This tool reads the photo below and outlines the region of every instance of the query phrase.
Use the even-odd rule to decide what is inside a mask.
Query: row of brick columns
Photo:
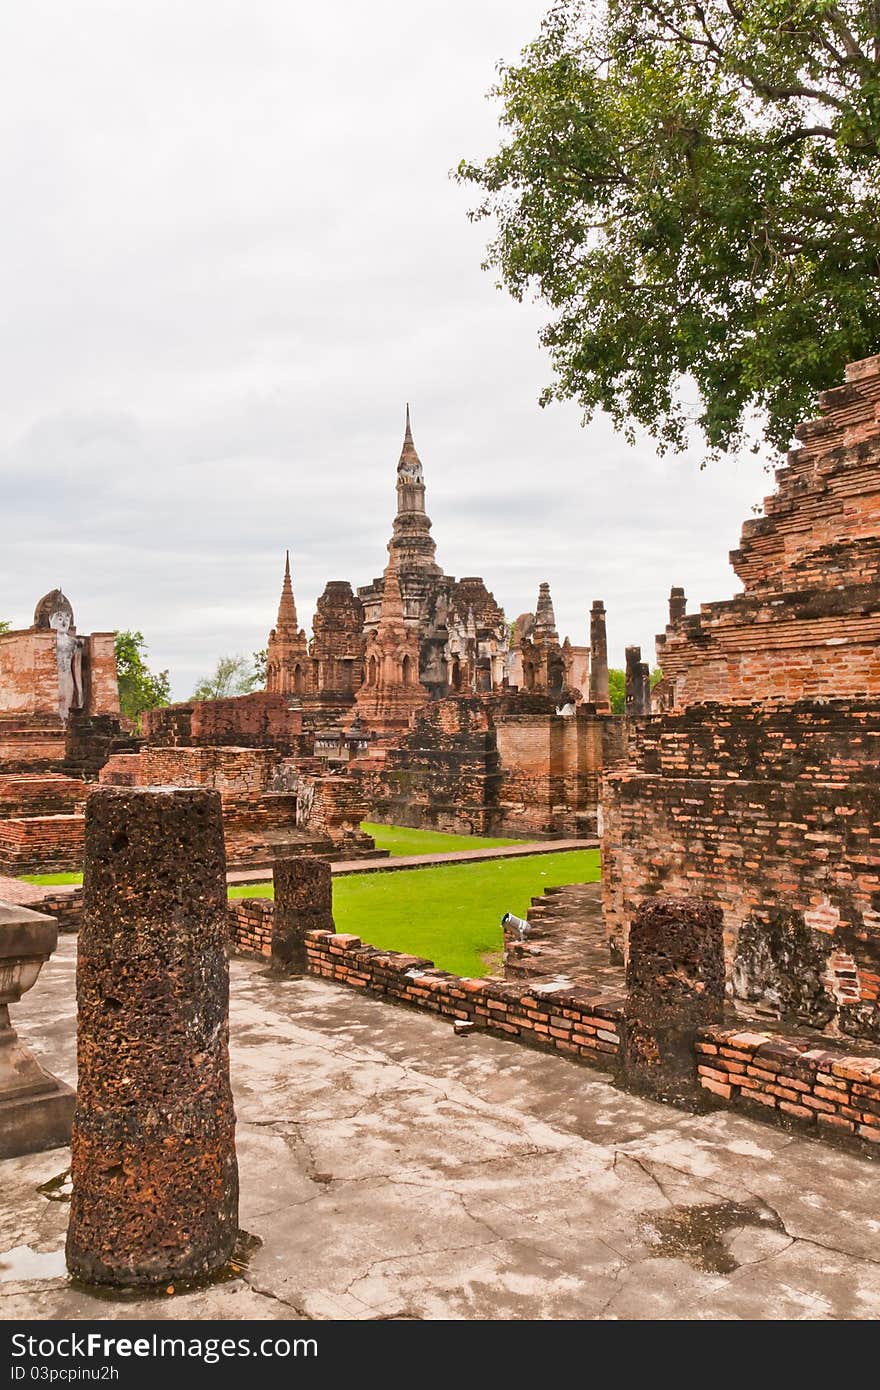
[[[238,1180],[228,1054],[229,1000],[226,869],[220,794],[210,789],[107,788],[96,791],[87,801],[84,906],[77,972],[79,1078],[72,1137],[72,1197],[66,1256],[71,1273],[88,1283],[146,1287],[206,1278],[229,1262],[238,1232]],[[627,975],[629,991],[622,1042],[622,1081],[633,1089],[687,1105],[699,1100],[694,1058],[696,1032],[722,1015],[724,980],[721,913],[710,904],[657,897],[641,905],[632,924]],[[330,868],[326,862],[305,856],[276,863],[272,968],[285,974],[305,970],[305,933],[333,927]]]

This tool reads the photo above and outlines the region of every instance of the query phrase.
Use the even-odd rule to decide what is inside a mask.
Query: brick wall
[[[623,757],[625,742],[624,721],[608,716],[600,716],[581,706],[573,717],[561,717],[553,713],[499,714],[496,724],[498,749],[504,776],[499,824],[505,832],[515,834],[591,834],[596,832],[600,785],[603,769],[616,765]]]
[[[477,698],[449,698],[432,702],[416,715],[412,732],[396,748],[388,749],[383,766],[365,775],[365,787],[372,817],[414,827],[479,834],[493,833],[498,823],[497,805],[501,778],[493,724],[485,704]]]
[[[720,905],[724,914],[729,974],[744,998],[770,998],[772,989],[755,991],[749,977],[756,972],[744,947],[758,929],[770,943],[771,926],[781,909],[799,916],[805,929],[801,944],[777,968],[795,976],[789,991],[790,1007],[777,1009],[777,1016],[825,1031],[880,1041],[880,834],[880,781],[868,766],[856,776],[844,774],[858,754],[858,740],[871,747],[870,731],[859,710],[853,716],[843,701],[832,711],[823,705],[814,716],[828,728],[834,713],[834,739],[840,739],[841,765],[828,750],[828,765],[816,774],[820,729],[810,728],[814,712],[804,703],[794,713],[776,712],[769,729],[761,730],[761,711],[726,712],[727,747],[741,739],[749,754],[715,764],[715,776],[677,776],[672,773],[673,758],[691,759],[694,772],[725,742],[716,722],[708,717],[688,736],[698,713],[667,717],[645,755],[645,764],[662,769],[651,773],[639,767],[612,772],[606,780],[604,800],[603,889],[606,923],[612,940],[624,947],[629,923],[640,901],[658,892],[705,896]]]
[[[615,996],[599,997],[594,990],[482,979],[465,979],[434,968],[429,960],[365,946],[356,936],[315,931],[306,937],[309,973],[391,1000],[474,1025],[477,1030],[554,1051],[614,1073],[618,1068],[624,999]],[[718,1025],[700,1030],[694,1045],[694,1068],[707,1100],[716,1106],[748,1110],[754,1117],[823,1138],[851,1140],[873,1156],[880,1154],[880,1056],[856,1056],[815,1046],[806,1040]]]
[[[603,865],[606,918],[612,940],[625,950],[629,922],[640,900],[657,892],[708,897],[724,911],[730,990],[764,1018],[880,1043],[880,502],[880,357],[848,367],[846,385],[819,398],[824,417],[797,430],[801,445],[777,472],[777,491],[764,504],[764,516],[745,521],[740,548],[730,557],[746,588],[731,601],[704,605],[689,616],[678,596],[657,652],[674,708],[633,728],[626,764],[606,777],[603,795]]]
[[[267,899],[254,898],[230,900],[228,906],[230,951],[236,955],[271,960],[274,916],[274,903]]]
[[[290,709],[290,699],[285,695],[263,691],[228,699],[183,703],[146,712],[142,717],[143,735],[149,744],[187,747],[217,745],[241,747],[274,748],[281,755],[308,751],[303,738],[301,709]]]
[[[717,1028],[705,1031],[696,1046],[700,1084],[707,1092],[731,1105],[783,1121],[792,1121],[816,1131],[857,1138],[880,1148],[880,1057],[848,1056],[818,1048],[803,1039],[783,1039],[770,1034],[733,1028]]]
[[[728,602],[703,604],[698,614],[676,616],[658,640],[658,657],[666,679],[672,683],[676,707],[709,701],[737,703],[769,698],[788,700],[880,695],[880,356],[848,366],[845,385],[820,395],[821,417],[796,430],[800,444],[776,472],[776,491],[764,501],[764,515],[744,522],[740,547],[730,557],[745,591]]]
[[[309,973],[472,1024],[478,1029],[578,1057],[610,1070],[619,1045],[618,1023],[621,1000],[598,998],[595,993],[575,988],[556,988],[540,985],[531,990],[525,983],[462,978],[435,968],[429,960],[363,945],[358,937],[311,931],[306,938]]]
[[[60,815],[0,819],[0,871],[14,875],[77,870],[82,867],[84,838],[84,816],[64,814]]]

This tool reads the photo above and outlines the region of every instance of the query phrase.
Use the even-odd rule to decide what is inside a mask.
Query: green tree
[[[169,704],[170,684],[168,671],[152,672],[148,667],[144,658],[147,650],[145,638],[140,631],[123,631],[116,634],[115,647],[121,713],[138,725],[143,711]]]
[[[608,672],[609,684],[609,697],[612,713],[616,715],[623,715],[625,711],[625,670],[610,667]]]
[[[0,620],[0,634],[7,632],[11,630],[11,625],[9,621]]]
[[[711,452],[756,443],[756,422],[773,448],[786,448],[796,422],[814,415],[816,392],[842,380],[845,364],[880,348],[880,4],[868,0],[559,0],[516,66],[501,66],[495,89],[506,134],[498,151],[481,165],[462,161],[457,176],[483,190],[472,217],[495,216],[497,231],[486,261],[516,299],[533,292],[553,313],[542,333],[556,376],[541,399],[576,399],[589,415],[600,407],[631,437],[635,424],[651,430],[661,447],[683,448],[692,423],[700,427]]]
[[[213,675],[199,681],[191,697],[195,700],[207,700],[229,698],[249,693],[261,685],[260,675],[244,655],[219,657]]]
[[[267,679],[268,648],[264,648],[252,653],[253,667],[253,671],[255,680],[254,689],[265,687]]]
[[[609,697],[612,713],[618,715],[623,715],[625,711],[625,670],[616,668],[609,668]],[[662,679],[662,669],[654,668],[650,674],[650,686],[652,691]]]

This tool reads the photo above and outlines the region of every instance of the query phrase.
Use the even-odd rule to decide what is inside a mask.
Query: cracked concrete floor
[[[694,1117],[627,1096],[584,1067],[485,1036],[456,1039],[447,1023],[314,980],[273,981],[257,963],[232,963],[232,1066],[237,1105],[242,1227],[261,1241],[241,1279],[161,1299],[97,1299],[65,1282],[62,1249],[68,1207],[37,1190],[67,1167],[67,1150],[1,1162],[3,1200],[0,1233],[0,1304],[4,1318],[286,1318],[671,1319],[868,1318],[880,1316],[880,1170],[875,1163],[725,1113]],[[59,1075],[73,1082],[75,940],[66,938],[14,1019],[23,1036]]]

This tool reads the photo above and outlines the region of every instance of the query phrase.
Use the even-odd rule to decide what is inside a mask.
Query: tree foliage
[[[616,715],[623,715],[625,711],[625,671],[617,668],[609,668],[608,674],[609,682],[609,699],[612,713]]]
[[[0,634],[8,632],[11,630],[11,626],[10,621],[0,620]]]
[[[865,0],[559,0],[516,66],[502,66],[496,88],[507,133],[499,150],[481,165],[462,162],[457,176],[482,188],[483,200],[471,215],[498,219],[488,261],[515,298],[533,291],[553,312],[543,334],[556,376],[541,400],[574,398],[588,415],[599,407],[631,435],[635,424],[649,429],[662,447],[683,448],[693,418],[712,451],[741,447],[760,416],[767,441],[784,449],[797,422],[815,414],[815,393],[841,380],[845,364],[880,348],[880,2]]]
[[[626,685],[625,670],[618,668],[609,668],[609,700],[612,713],[616,715],[621,715],[625,714]],[[655,667],[650,674],[650,687],[652,691],[662,679],[663,675],[661,668]]]
[[[212,674],[198,683],[191,697],[195,700],[208,700],[228,698],[250,693],[264,684],[264,679],[259,670],[242,654],[220,657]]]
[[[116,634],[115,647],[121,713],[137,724],[142,713],[146,710],[169,704],[170,695],[169,671],[152,672],[144,660],[147,648],[145,638],[140,631],[123,631]]]

